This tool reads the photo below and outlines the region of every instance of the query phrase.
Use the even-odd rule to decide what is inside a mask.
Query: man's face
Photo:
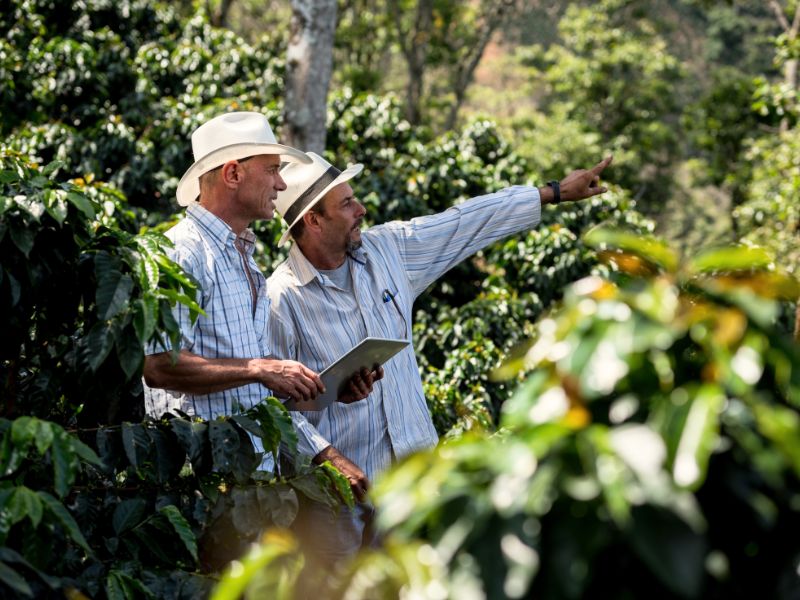
[[[351,186],[347,183],[342,183],[333,188],[321,201],[324,212],[319,216],[323,229],[323,237],[324,243],[334,250],[340,250],[351,251],[361,246],[361,233],[360,228],[366,211],[363,205],[355,199]]]
[[[256,155],[238,166],[244,171],[244,180],[239,189],[239,206],[243,217],[247,217],[249,221],[261,219],[271,219],[274,215],[275,202],[279,191],[286,190],[286,185],[279,173],[281,163],[279,155]]]

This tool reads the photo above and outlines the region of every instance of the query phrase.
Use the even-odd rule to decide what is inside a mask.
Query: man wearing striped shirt
[[[367,336],[410,339],[413,301],[434,281],[459,262],[498,239],[536,226],[540,222],[541,204],[587,198],[607,191],[599,185],[599,175],[611,160],[610,156],[591,169],[574,171],[560,182],[553,181],[543,188],[517,186],[466,201],[439,214],[376,226],[362,232],[360,226],[366,211],[347,182],[361,171],[362,165],[355,165],[342,172],[316,154],[307,153],[312,162],[286,165],[281,173],[288,187],[278,195],[277,209],[289,226],[280,243],[292,237],[295,242],[286,261],[272,274],[267,284],[275,326],[270,335],[276,354],[297,360],[320,371]],[[337,403],[320,412],[293,412],[301,450],[318,462],[329,460],[346,475],[357,498],[363,500],[371,479],[397,459],[436,444],[438,440],[426,403],[412,345],[384,364],[383,380],[370,381],[374,390],[365,400],[349,404]],[[370,541],[362,538],[370,509],[362,502],[352,511],[344,509],[336,516],[312,506],[306,514],[317,552],[331,562],[351,554]]]
[[[181,350],[175,363],[168,348],[147,348],[144,369],[146,412],[156,417],[175,409],[210,420],[222,415],[230,415],[258,404],[272,391],[285,397],[312,399],[323,390],[318,374],[297,361],[266,358],[274,353],[268,342],[269,306],[265,278],[253,260],[255,235],[247,228],[253,220],[273,218],[276,195],[286,187],[280,173],[281,161],[310,162],[300,150],[277,144],[266,117],[254,112],[233,112],[216,117],[194,131],[192,141],[195,162],[182,177],[177,190],[178,203],[187,207],[186,216],[165,234],[175,243],[169,255],[199,282],[198,303],[205,313],[192,322],[185,306],[177,304],[173,312],[182,333]],[[272,468],[271,458],[266,456],[262,468]],[[258,450],[262,450],[259,440],[254,440]]]

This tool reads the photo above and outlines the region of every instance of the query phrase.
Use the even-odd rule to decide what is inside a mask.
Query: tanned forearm
[[[206,394],[253,383],[260,383],[282,397],[291,397],[304,400],[312,399],[325,390],[318,375],[295,361],[278,360],[270,358],[252,358],[248,359],[230,358],[206,358],[182,349],[177,361],[173,362],[172,355],[167,352],[146,356],[143,375],[148,386],[191,394]]]
[[[145,381],[150,387],[161,388],[192,394],[205,394],[253,383],[260,383],[258,372],[257,359],[240,359],[232,358],[210,359],[182,350],[174,364],[172,354],[167,352],[145,356],[144,375]]]

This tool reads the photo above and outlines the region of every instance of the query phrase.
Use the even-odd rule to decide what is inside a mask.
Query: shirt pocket
[[[378,300],[378,305],[376,309],[381,316],[382,327],[385,336],[390,338],[407,339],[408,335],[408,327],[406,316],[409,312],[405,304],[405,295],[397,288],[390,287],[383,289]]]

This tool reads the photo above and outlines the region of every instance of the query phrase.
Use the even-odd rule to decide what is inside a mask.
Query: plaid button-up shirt
[[[185,218],[166,233],[175,245],[167,254],[200,282],[197,302],[206,313],[191,323],[188,308],[177,304],[173,311],[182,333],[182,348],[206,358],[258,358],[270,355],[267,332],[270,300],[266,294],[266,280],[253,259],[255,236],[248,228],[237,237],[226,223],[198,204],[187,207]],[[262,384],[250,384],[202,395],[186,394],[148,387],[145,383],[145,407],[148,414],[159,417],[168,410],[176,409],[207,419],[233,414],[254,405],[271,393]],[[158,345],[146,348],[148,354],[166,351]]]
[[[342,290],[310,264],[295,243],[288,257],[268,280],[268,292],[272,301],[270,344],[278,357],[297,360],[318,373],[367,336],[411,339],[412,303],[430,284],[463,259],[502,237],[536,226],[540,220],[540,200],[537,188],[515,186],[500,192],[472,199],[438,214],[372,227],[362,233],[363,246],[347,259],[352,277],[353,291]],[[313,456],[331,444],[372,477],[388,467],[392,460],[435,445],[438,439],[427,407],[413,347],[408,347],[384,364],[385,378],[375,384],[369,398],[350,404],[335,403],[322,411],[292,412],[302,452]],[[386,302],[385,290],[394,297],[395,302]]]

